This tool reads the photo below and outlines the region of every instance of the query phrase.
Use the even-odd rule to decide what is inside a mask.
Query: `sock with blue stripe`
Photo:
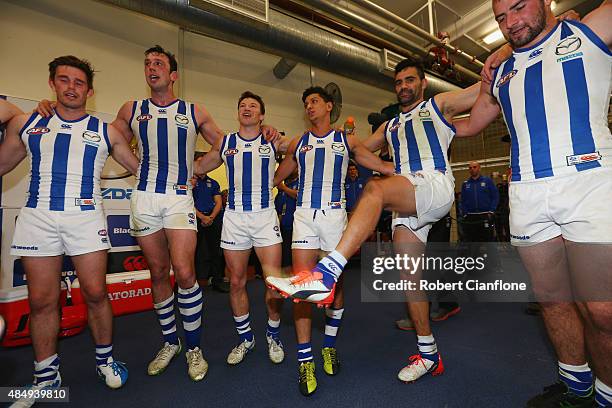
[[[579,366],[566,364],[559,361],[558,363],[559,371],[559,379],[566,384],[570,392],[580,397],[584,397],[589,395],[592,393],[593,385],[593,376],[590,368],[587,363]]]
[[[435,362],[438,362],[439,359],[437,347],[435,340],[432,334],[426,336],[421,336],[417,335],[417,344],[419,352],[422,358]]]
[[[113,361],[112,357],[113,347],[112,343],[107,345],[96,345],[96,363],[98,366],[108,364]]]
[[[52,382],[58,380],[58,376],[59,370],[60,360],[57,354],[51,356],[40,362],[34,362],[34,384],[39,384],[47,382]]]
[[[174,293],[168,298],[161,302],[153,304],[160,325],[162,330],[164,341],[178,346],[179,342],[176,330],[176,320],[174,308]]]
[[[241,342],[245,342],[252,343],[254,339],[254,335],[251,329],[250,324],[250,316],[248,312],[247,314],[240,316],[234,316],[234,321],[237,332],[241,340]]]
[[[266,334],[267,337],[270,337],[276,340],[279,340],[280,330],[280,320],[275,321],[270,319],[268,319]]]
[[[340,326],[342,319],[344,309],[335,309],[329,308],[325,310],[326,317],[325,332],[324,342],[323,347],[335,347],[337,336],[338,330]]]
[[[336,282],[342,273],[347,261],[343,255],[338,252],[339,251],[334,250],[317,263],[316,270],[320,271],[323,275],[323,282],[326,287],[331,288]]]
[[[605,384],[600,380],[596,378],[595,383],[595,399],[599,407],[612,407],[612,387]]]
[[[203,306],[203,298],[201,289],[196,281],[192,288],[184,289],[179,287],[178,292],[178,304],[183,324],[187,350],[192,350],[196,348],[199,348],[202,328],[201,321]]]
[[[313,361],[313,358],[311,342],[306,342],[308,343],[300,343],[297,345],[298,351],[298,362],[301,363],[306,362]]]

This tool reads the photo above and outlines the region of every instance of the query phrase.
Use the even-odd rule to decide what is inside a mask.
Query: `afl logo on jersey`
[[[302,146],[299,151],[300,153],[304,153],[309,151],[313,149],[313,146],[311,145],[304,145],[306,146]]]
[[[40,135],[51,132],[50,131],[50,129],[45,127],[36,127],[29,129],[26,133],[30,135]]]
[[[335,142],[331,144],[331,147],[334,152],[343,152],[345,151],[345,147],[343,143],[339,142]]]
[[[178,125],[188,125],[189,123],[189,119],[187,116],[180,114],[176,114],[175,116],[175,120]]]
[[[423,109],[419,111],[418,116],[421,118],[429,118],[431,115],[428,109]]]
[[[397,124],[388,128],[389,133],[390,132],[393,132],[399,129],[401,125],[402,124],[398,123]]]
[[[227,156],[232,156],[238,154],[239,150],[237,149],[228,149],[224,151],[224,155]]]
[[[136,119],[138,122],[147,121],[151,119],[152,119],[152,115],[148,114],[142,114],[144,115],[139,115]]]
[[[95,132],[91,131],[86,131],[82,133],[82,138],[86,141],[97,143],[100,142],[101,138],[99,134]]]
[[[515,70],[513,70],[509,72],[501,78],[499,80],[497,83],[496,87],[498,88],[504,85],[510,81],[516,74],[519,71]]]
[[[268,145],[263,145],[258,147],[260,148],[258,149],[260,154],[270,154],[271,150],[271,147]]]
[[[557,44],[555,53],[558,55],[565,55],[573,52],[577,50],[581,47],[581,39],[575,36],[571,36],[564,39]]]

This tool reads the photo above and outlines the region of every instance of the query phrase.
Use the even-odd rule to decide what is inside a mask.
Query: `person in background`
[[[348,166],[347,177],[345,183],[346,208],[349,219],[351,213],[355,207],[360,196],[363,191],[366,182],[361,178],[357,166],[354,162],[350,162]]]
[[[481,165],[476,161],[469,162],[469,171],[470,177],[463,182],[461,190],[461,214],[463,218],[463,230],[465,238],[469,242],[492,242],[496,240],[494,216],[499,200],[499,193],[492,179],[486,176],[481,175]]]

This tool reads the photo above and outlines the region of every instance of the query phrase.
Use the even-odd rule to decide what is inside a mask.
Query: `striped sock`
[[[298,363],[313,361],[312,347],[310,342],[306,342],[308,343],[299,343],[297,347],[298,347]]]
[[[98,366],[107,364],[113,361],[112,357],[113,347],[112,343],[107,345],[96,345],[96,363]]]
[[[203,298],[201,289],[196,281],[193,287],[188,289],[178,288],[178,303],[183,325],[185,335],[187,350],[192,350],[196,348],[199,348],[202,328],[201,325],[201,321],[203,306]]]
[[[254,335],[251,329],[250,324],[250,316],[248,312],[247,314],[240,316],[233,316],[236,329],[239,336],[242,342],[246,342],[251,343],[254,339]]]
[[[435,362],[438,362],[439,359],[437,346],[434,338],[432,334],[426,336],[417,336],[417,344],[419,352],[422,358]]]
[[[46,382],[52,382],[58,380],[58,374],[59,370],[60,360],[57,354],[51,356],[40,362],[34,362],[34,384],[38,384]]]
[[[154,308],[158,318],[161,327],[164,341],[178,346],[179,342],[176,330],[176,321],[174,309],[174,293],[169,298],[159,303],[154,304]]]
[[[280,320],[275,321],[270,319],[268,319],[266,334],[267,337],[270,337],[276,340],[280,339],[279,338],[280,330]]]
[[[347,262],[346,258],[342,254],[335,250],[334,250],[318,262],[321,264],[334,276],[336,280],[340,277]]]
[[[597,403],[599,407],[612,407],[612,387],[605,384],[600,380],[596,378],[595,383],[595,394],[596,392],[595,398]]]
[[[570,392],[578,396],[583,397],[590,395],[592,393],[593,385],[593,377],[592,372],[587,363],[579,366],[566,364],[559,361],[558,363],[559,371],[559,379],[566,384]]]
[[[325,310],[326,317],[325,332],[324,342],[323,347],[335,347],[337,336],[338,330],[342,320],[344,309],[333,309],[329,308]]]

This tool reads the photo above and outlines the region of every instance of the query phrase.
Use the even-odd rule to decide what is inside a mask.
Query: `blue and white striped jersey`
[[[344,132],[332,130],[325,135],[320,137],[310,132],[305,133],[300,139],[296,147],[295,157],[298,164],[299,178],[297,206],[301,208],[322,209],[328,209],[345,208],[345,190],[344,186],[348,167],[350,150],[346,136]]]
[[[389,150],[395,166],[396,172],[400,174],[408,174],[423,170],[439,170],[452,178],[452,171],[448,161],[447,152],[455,133],[455,127],[446,121],[436,104],[434,98],[430,99],[421,103],[408,112],[402,112],[393,119],[388,121],[385,128],[385,137],[389,146]]]
[[[31,165],[28,195],[25,207],[59,211],[76,211],[93,210],[102,206],[100,182],[102,170],[111,150],[111,146],[108,136],[108,124],[93,116],[87,115],[79,119],[71,121],[62,119],[57,113],[50,117],[44,118],[34,112],[19,133],[26,148]]]
[[[179,99],[166,106],[156,106],[150,98],[142,101],[134,101],[131,120],[129,124],[139,143],[140,163],[137,175],[136,190],[167,194],[190,195],[191,191],[189,181],[193,174],[193,164],[198,125],[195,118],[195,105]]]
[[[565,21],[558,24],[546,37],[532,47],[515,50],[513,56],[502,64],[496,72],[491,87],[491,94],[499,101],[511,138],[511,159],[512,181],[516,182],[568,175],[599,167],[610,167],[612,162],[612,139],[608,125],[607,118],[611,88],[612,56],[608,48],[586,25],[571,21]]]
[[[227,210],[239,212],[254,212],[274,208],[272,191],[274,174],[276,165],[275,156],[275,149],[272,143],[267,142],[262,134],[252,140],[246,140],[237,132],[225,135],[220,151],[221,157],[225,164],[227,177],[229,185],[228,191]]]

